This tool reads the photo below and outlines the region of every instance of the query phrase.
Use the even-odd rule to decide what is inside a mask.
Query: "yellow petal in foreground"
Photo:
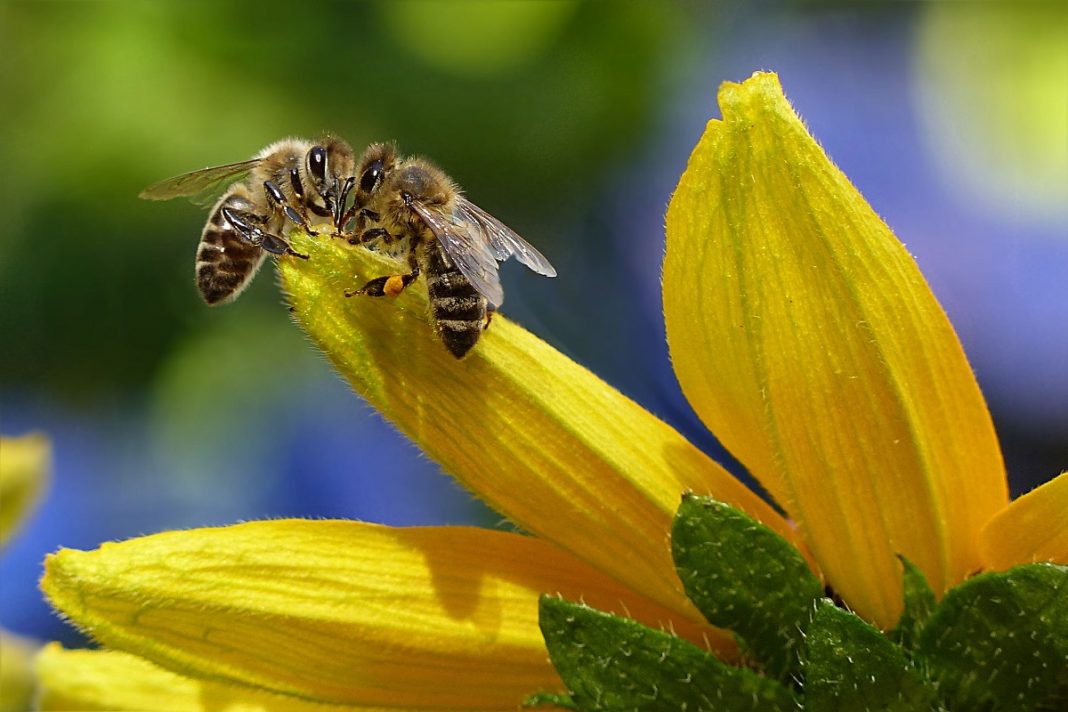
[[[49,438],[41,434],[35,433],[20,437],[0,437],[0,545],[4,544],[34,507],[47,482],[51,458]]]
[[[47,559],[42,588],[55,607],[109,648],[135,653],[163,667],[193,677],[235,681],[312,700],[355,705],[393,705],[457,710],[512,709],[525,695],[540,689],[559,690],[563,687],[550,664],[537,623],[539,593],[559,593],[614,612],[627,612],[651,625],[671,625],[667,612],[548,544],[522,535],[463,527],[397,529],[355,522],[287,520],[161,534],[105,545],[93,552],[63,550]],[[700,641],[703,630],[675,622],[679,633]]]
[[[1019,564],[1047,561],[1060,564],[1068,564],[1068,471],[1015,500],[988,523],[981,532],[980,543],[986,569],[1003,570]]]
[[[696,620],[703,620],[683,594],[672,565],[668,536],[671,520],[683,492],[690,490],[731,503],[790,538],[794,535],[782,517],[665,423],[541,340],[498,314],[468,357],[459,362],[446,351],[428,324],[426,290],[421,280],[396,299],[344,298],[344,291],[399,269],[397,263],[338,239],[310,238],[298,231],[291,235],[296,250],[310,254],[311,260],[282,259],[278,265],[297,320],[356,391],[465,486],[524,529],[550,541],[651,598]]]
[[[53,642],[38,654],[35,664],[40,689],[38,709],[44,712],[64,712],[72,710],[98,710],[112,712],[140,712],[163,709],[170,712],[385,712],[387,708],[354,707],[322,704],[274,694],[250,687],[209,680],[200,680],[182,676],[155,666],[138,657],[121,652],[90,650],[66,650]]]
[[[672,360],[683,390],[704,422],[792,515],[830,583],[859,613],[885,627],[893,624],[902,610],[899,553],[916,562],[940,592],[980,566],[976,535],[984,522],[1008,503],[1001,455],[989,414],[955,333],[908,252],[812,138],[784,98],[776,75],[758,73],[743,84],[725,84],[718,93],[723,119],[709,122],[668,207],[663,305]]]
[[[39,644],[33,642],[5,630],[0,630],[0,712],[22,712],[30,708],[34,693],[35,684],[31,662]]]

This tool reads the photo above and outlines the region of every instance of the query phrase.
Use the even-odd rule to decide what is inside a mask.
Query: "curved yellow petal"
[[[55,643],[45,647],[36,658],[35,667],[39,683],[38,708],[41,712],[98,711],[105,712],[144,712],[148,710],[164,710],[168,712],[397,712],[397,708],[352,707],[318,703],[270,693],[259,689],[212,680],[200,680],[182,676],[156,666],[136,656],[116,651],[84,650],[67,650]]]
[[[1019,564],[1046,561],[1068,565],[1068,472],[1062,472],[1059,476],[1018,498],[991,519],[980,532],[980,547],[986,569],[1003,570]]]
[[[35,681],[31,662],[39,644],[5,630],[0,630],[0,712],[22,712],[30,708],[34,697]]]
[[[539,593],[555,593],[632,616],[651,625],[673,625],[668,612],[548,544],[522,535],[463,527],[391,528],[359,522],[286,520],[160,534],[102,546],[91,553],[64,549],[48,558],[42,588],[55,607],[108,647],[133,653],[186,676],[235,681],[316,701],[363,705],[392,705],[464,710],[513,708],[527,693],[563,688],[550,664],[537,623]],[[710,629],[674,622],[677,631],[696,641]]]
[[[396,299],[344,298],[344,291],[398,269],[397,263],[343,241],[292,234],[296,250],[310,254],[311,260],[283,259],[278,264],[296,319],[355,390],[460,482],[522,528],[561,547],[632,588],[697,621],[703,620],[684,595],[672,564],[668,539],[672,518],[684,491],[692,490],[735,505],[791,539],[794,533],[781,516],[673,429],[555,349],[499,314],[470,354],[460,362],[447,353],[428,324],[426,287],[419,281]]]
[[[49,439],[41,433],[34,433],[19,437],[0,437],[0,547],[4,544],[33,509],[48,481],[51,459],[51,449]]]
[[[672,361],[683,390],[704,422],[798,522],[802,534],[832,585],[859,613],[883,626],[893,625],[902,609],[899,552],[918,564],[939,592],[979,567],[977,530],[1008,502],[1001,454],[986,407],[954,331],[909,254],[812,138],[784,98],[776,75],[758,73],[743,84],[724,84],[718,95],[724,119],[710,121],[672,198],[667,216],[667,251],[664,270],[664,307]]]

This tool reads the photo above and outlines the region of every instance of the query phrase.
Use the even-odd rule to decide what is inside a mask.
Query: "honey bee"
[[[557,276],[554,268],[544,256],[511,229],[467,199],[444,172],[423,158],[399,157],[392,145],[374,144],[367,149],[359,163],[352,213],[357,222],[348,242],[372,247],[380,245],[395,253],[405,253],[409,270],[406,274],[379,276],[345,295],[397,296],[421,274],[426,275],[431,321],[443,344],[454,357],[463,358],[479,339],[493,311],[504,299],[496,264],[513,256],[533,271],[549,277]]]
[[[327,136],[318,143],[294,138],[283,139],[266,147],[250,160],[198,170],[161,181],[140,193],[142,199],[157,200],[190,197],[194,203],[212,206],[198,246],[195,265],[196,284],[205,303],[213,305],[231,302],[244,290],[261,266],[268,253],[307,259],[307,255],[296,253],[281,235],[290,222],[315,235],[309,213],[332,220],[335,234],[340,234],[347,200],[354,184],[354,155],[349,145],[339,137]],[[227,182],[231,182],[217,201],[208,203]]]

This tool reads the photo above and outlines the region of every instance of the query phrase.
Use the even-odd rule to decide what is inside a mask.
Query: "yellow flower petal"
[[[29,640],[13,634],[6,630],[0,630],[0,712],[22,712],[30,708],[34,693],[35,683],[31,661],[38,645]]]
[[[396,712],[397,708],[352,707],[317,703],[274,694],[253,688],[216,681],[188,678],[160,668],[136,656],[114,651],[82,650],[66,650],[54,642],[42,650],[35,662],[40,689],[38,709],[44,712],[66,712],[72,710],[98,710],[110,712],[143,712],[147,710],[163,710],[170,712],[319,712]]]
[[[685,490],[709,495],[733,504],[792,539],[793,533],[783,518],[673,429],[547,344],[498,314],[469,356],[460,362],[447,353],[428,324],[426,290],[421,280],[397,299],[345,298],[343,292],[398,269],[397,263],[343,241],[292,234],[296,250],[310,254],[311,260],[282,259],[279,267],[296,318],[356,391],[459,481],[522,528],[558,545],[645,595],[698,621],[703,620],[684,595],[672,565],[668,536],[673,515]]]
[[[980,566],[976,535],[981,525],[1008,503],[1003,464],[989,414],[954,331],[909,254],[815,142],[786,101],[775,74],[757,74],[743,84],[724,84],[718,96],[724,119],[711,121],[691,158],[668,209],[664,301],[670,352],[683,390],[703,421],[793,516],[832,585],[859,613],[885,627],[894,624],[902,609],[899,552],[918,564],[936,590],[944,590]]]
[[[550,545],[526,536],[464,527],[397,529],[355,522],[287,520],[161,534],[103,546],[94,552],[64,550],[48,558],[42,588],[58,609],[108,647],[135,653],[164,667],[189,676],[237,681],[313,700],[348,704],[417,706],[464,710],[513,708],[527,693],[563,687],[549,661],[537,623],[539,593],[558,593],[656,625],[671,625],[667,612]],[[692,641],[712,629],[675,624]]]
[[[0,547],[4,544],[32,510],[47,483],[51,458],[49,438],[41,434],[35,433],[20,437],[0,437]]]
[[[1046,561],[1068,565],[1068,472],[1062,472],[1059,476],[1013,501],[1009,506],[993,517],[981,531],[980,545],[986,569],[1003,570],[1019,564]]]

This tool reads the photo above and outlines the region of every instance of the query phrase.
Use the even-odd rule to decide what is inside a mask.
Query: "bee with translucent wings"
[[[141,198],[157,201],[189,196],[197,204],[208,205],[225,186],[221,197],[214,201],[200,239],[196,257],[196,284],[205,302],[213,305],[231,302],[244,290],[259,269],[268,253],[308,259],[295,251],[281,235],[291,223],[303,227],[310,235],[318,234],[309,226],[312,216],[333,221],[335,235],[345,220],[344,207],[353,185],[354,154],[348,144],[340,138],[328,136],[316,144],[302,139],[288,138],[267,146],[250,160],[194,171],[159,182],[140,193]]]
[[[356,224],[349,242],[406,254],[408,273],[378,277],[345,295],[397,296],[421,274],[425,275],[429,297],[430,319],[441,341],[453,356],[461,359],[477,342],[493,310],[504,301],[497,263],[513,256],[533,271],[552,278],[557,273],[546,258],[511,229],[467,199],[445,173],[424,159],[399,157],[391,145],[373,144],[365,151],[355,174],[358,178],[353,206]]]

